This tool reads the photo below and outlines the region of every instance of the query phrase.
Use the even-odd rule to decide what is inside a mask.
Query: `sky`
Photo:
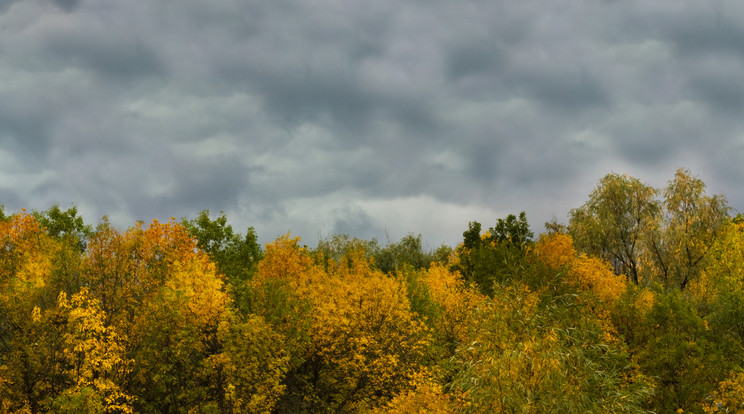
[[[567,222],[568,211],[582,205],[600,178],[611,172],[627,173],[655,187],[663,187],[680,167],[705,181],[709,194],[723,194],[736,211],[744,208],[744,41],[744,1],[688,0],[457,0],[212,0],[208,1],[0,0],[0,203],[9,211],[74,205],[92,225],[104,215],[124,229],[141,220],[194,217],[201,211],[224,212],[237,232],[253,226],[263,244],[290,231],[309,245],[336,233],[394,242],[409,233],[421,234],[427,248],[458,243],[471,220],[489,227],[508,214],[525,211],[534,232],[541,232],[545,221]]]

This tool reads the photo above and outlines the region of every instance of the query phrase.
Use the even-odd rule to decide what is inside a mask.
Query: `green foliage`
[[[571,210],[568,229],[580,251],[603,258],[612,264],[617,274],[624,274],[636,284],[660,282],[667,287],[685,289],[690,282],[698,278],[706,256],[719,234],[720,227],[727,221],[729,208],[724,197],[719,195],[709,196],[705,194],[705,184],[685,170],[679,169],[662,192],[642,183],[638,179],[625,175],[609,174],[603,178],[582,207]],[[656,199],[659,194],[664,195],[662,200]]]
[[[432,297],[429,286],[426,282],[420,270],[416,269],[411,266],[404,266],[395,272],[395,277],[405,285],[407,297],[410,303],[411,310],[417,316],[428,323],[436,319],[441,315],[442,309]]]
[[[396,243],[390,243],[379,251],[374,257],[376,266],[385,273],[389,273],[404,266],[410,266],[416,269],[427,268],[433,259],[433,255],[425,252],[423,248],[421,235],[414,236],[413,234],[409,234]]]
[[[362,251],[367,259],[371,260],[378,269],[385,273],[390,273],[407,266],[417,269],[426,268],[433,262],[448,262],[453,250],[445,244],[433,251],[426,251],[423,246],[421,235],[408,234],[397,242],[390,242],[382,248],[375,239],[369,240],[358,239],[345,234],[337,234],[321,240],[313,251],[316,260],[327,268],[329,262],[339,262],[343,257],[347,257],[355,251]]]
[[[481,244],[481,225],[478,221],[473,221],[468,223],[468,228],[463,234],[463,247],[467,249],[473,249]]]
[[[661,208],[655,198],[657,191],[653,188],[630,176],[611,173],[601,179],[598,186],[590,195],[590,199],[581,207],[570,211],[569,231],[578,249],[583,252],[598,256],[610,262],[618,274],[625,274],[638,285],[641,277],[642,243],[647,233],[656,226]]]
[[[729,208],[724,197],[719,195],[709,196],[705,193],[705,184],[699,179],[690,175],[688,171],[679,169],[663,192],[664,198],[663,204],[664,214],[660,229],[654,232],[651,242],[654,262],[664,284],[686,289],[689,282],[698,278],[708,252],[719,236],[721,228],[729,219]]]
[[[524,211],[519,214],[519,218],[510,213],[505,219],[498,219],[496,225],[489,229],[490,239],[496,242],[509,242],[515,246],[522,247],[532,242],[534,235],[530,230]]]
[[[85,224],[83,218],[78,215],[77,207],[73,205],[65,211],[61,210],[59,205],[54,205],[48,209],[41,212],[35,211],[31,214],[47,232],[50,236],[65,240],[70,243],[78,246],[81,251],[85,250],[87,240],[93,233],[92,226]]]
[[[336,234],[328,238],[320,239],[317,246],[313,252],[315,256],[326,268],[329,262],[339,262],[341,258],[347,256],[354,251],[363,251],[366,258],[371,258],[379,255],[380,249],[378,242],[374,239],[370,240],[365,240],[349,236],[348,234]]]
[[[529,228],[525,213],[521,212],[518,218],[511,214],[505,219],[498,219],[497,224],[487,232],[480,234],[481,225],[477,222],[469,222],[469,228],[463,234],[463,243],[456,251],[459,262],[454,264],[453,268],[461,272],[465,280],[475,283],[484,294],[489,295],[493,293],[494,283],[501,283],[523,274],[526,264],[525,260],[527,248],[532,242],[533,235]]]
[[[710,330],[705,321],[697,313],[693,305],[677,292],[672,291],[658,295],[653,307],[638,330],[642,334],[635,340],[640,341],[638,345],[639,365],[645,374],[654,379],[656,392],[651,402],[651,408],[664,412],[673,412],[679,409],[699,412],[705,399],[715,387],[728,373],[732,365],[742,357],[741,345],[728,335]]]
[[[214,220],[210,219],[209,210],[203,210],[196,219],[190,220],[182,219],[181,223],[192,237],[195,237],[199,248],[206,252],[218,267],[218,271],[226,276],[229,282],[236,285],[249,279],[255,271],[256,267],[262,256],[262,253],[254,227],[249,227],[244,236],[238,233],[234,233],[232,226],[228,224],[226,215],[222,212]]]
[[[455,359],[459,367],[450,386],[466,395],[472,412],[480,413],[493,412],[645,412],[642,404],[651,393],[644,377],[632,369],[630,358],[621,345],[606,341],[602,325],[585,306],[576,292],[559,293],[549,288],[541,292],[532,292],[524,286],[516,283],[497,291],[487,305],[473,309],[475,317],[471,325],[470,342],[461,345],[456,352]]]

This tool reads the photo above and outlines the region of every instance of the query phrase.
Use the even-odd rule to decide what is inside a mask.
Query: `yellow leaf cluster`
[[[594,292],[601,301],[608,303],[614,303],[626,291],[627,287],[625,276],[619,275],[615,275],[610,266],[606,261],[597,258],[580,255],[572,264],[572,268],[569,274],[581,286]]]
[[[21,296],[28,295],[36,289],[44,287],[51,277],[52,261],[55,253],[59,248],[58,244],[50,237],[44,231],[32,216],[22,211],[12,216],[8,220],[0,221],[0,287],[10,287],[13,292],[8,294]]]
[[[261,317],[253,317],[243,322],[233,315],[229,315],[219,324],[218,337],[224,348],[221,353],[209,358],[214,370],[220,373],[219,377],[224,380],[225,399],[230,411],[237,413],[255,413],[270,412],[286,388],[283,380],[288,368],[288,355],[278,346],[284,339],[272,329]]]
[[[572,237],[566,234],[555,234],[551,235],[542,235],[535,245],[533,251],[538,258],[546,265],[552,268],[561,269],[571,264],[577,258],[577,253],[574,247]]]
[[[373,411],[373,413],[408,414],[419,414],[423,413],[440,414],[446,414],[463,411],[467,404],[463,400],[444,393],[441,386],[423,378],[413,389],[405,391],[401,393],[384,406]]]
[[[725,227],[710,250],[705,273],[709,279],[707,282],[712,287],[727,290],[740,290],[744,289],[744,249],[744,222],[730,222]],[[698,286],[698,289],[706,290],[706,284],[702,282],[702,286]]]
[[[601,301],[611,304],[618,300],[628,288],[625,276],[614,274],[610,264],[601,259],[584,255],[578,255],[573,246],[571,236],[564,234],[554,234],[552,235],[545,235],[537,242],[533,252],[540,261],[551,268],[558,269],[569,268],[568,274],[569,280],[583,289],[593,292]]]
[[[63,291],[59,294],[58,307],[67,313],[67,327],[63,337],[64,348],[62,354],[69,368],[64,372],[73,382],[73,386],[63,391],[57,399],[62,409],[75,400],[75,405],[69,406],[69,412],[82,411],[79,401],[82,397],[87,412],[124,413],[131,413],[133,397],[126,394],[115,381],[116,377],[126,372],[129,362],[123,358],[125,351],[122,340],[113,328],[104,325],[105,315],[101,309],[99,301],[90,297],[88,290],[84,288],[68,300]]]
[[[714,391],[708,404],[703,407],[704,413],[744,413],[744,372],[732,372],[727,379],[720,382],[716,390]]]
[[[433,322],[433,330],[435,334],[443,336],[446,342],[463,343],[467,341],[470,329],[473,324],[473,314],[472,310],[485,305],[487,298],[472,287],[465,284],[458,272],[450,272],[443,264],[434,264],[423,274],[423,280],[433,301],[438,305],[441,311],[437,318]]]
[[[477,323],[471,335],[471,342],[460,347],[455,358],[461,363],[466,375],[460,386],[465,392],[464,397],[478,407],[476,412],[509,412],[519,407],[522,412],[538,412],[537,403],[541,392],[558,387],[561,393],[570,393],[578,390],[579,385],[566,380],[564,373],[566,367],[562,361],[561,346],[557,333],[552,329],[538,329],[534,321],[538,317],[537,306],[540,296],[522,284],[501,288],[495,293],[493,302],[486,306],[476,309]]]
[[[410,386],[409,382],[421,369],[417,362],[428,344],[425,326],[413,318],[404,285],[392,277],[375,269],[361,251],[353,251],[330,266],[316,264],[305,249],[298,246],[299,239],[292,239],[287,235],[266,246],[266,252],[254,281],[257,286],[266,285],[278,280],[290,287],[292,294],[310,303],[310,344],[303,359],[317,363],[318,373],[307,380],[311,385],[304,399],[319,409],[347,411],[361,411],[378,405],[388,396]]]

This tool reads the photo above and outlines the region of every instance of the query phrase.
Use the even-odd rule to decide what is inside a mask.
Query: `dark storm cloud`
[[[48,118],[38,111],[30,108],[24,108],[16,102],[6,102],[0,103],[0,143],[7,148],[11,148],[17,155],[24,155],[29,152],[38,156],[44,153],[48,150],[49,130],[50,123]]]
[[[76,32],[78,33],[56,33],[45,42],[46,52],[51,57],[58,57],[60,66],[67,66],[78,67],[92,71],[96,75],[104,77],[106,81],[119,82],[150,75],[157,76],[165,76],[165,70],[155,51],[143,41],[138,39],[120,39],[118,34],[104,33]]]
[[[360,238],[375,238],[379,233],[381,226],[362,209],[357,206],[351,206],[333,211],[333,214],[336,218],[332,228],[332,234],[345,234]]]
[[[6,215],[12,214],[14,212],[23,207],[21,197],[18,196],[14,191],[5,189],[0,189],[0,206],[3,206]]]
[[[733,205],[744,207],[744,199],[733,189],[744,175],[741,165],[744,125],[738,116],[744,103],[744,6],[730,2],[561,0],[549,3],[533,1],[322,1],[100,2],[76,0],[17,2],[0,0],[0,161],[0,195],[10,205],[43,208],[54,202],[77,204],[92,215],[108,214],[125,226],[135,219],[193,216],[202,209],[224,210],[240,229],[254,224],[264,240],[289,230],[310,239],[333,232],[383,239],[384,230],[421,233],[433,243],[455,243],[471,219],[492,225],[498,217],[525,210],[538,232],[540,223],[581,204],[601,176],[611,171],[632,173],[645,181],[666,182],[677,167],[699,168],[704,180],[719,180]]]
[[[476,76],[491,76],[499,71],[503,70],[503,66],[507,63],[507,58],[506,53],[494,39],[482,38],[465,43],[458,44],[448,51],[446,58],[446,69],[449,81],[454,82],[463,79]]]
[[[248,168],[235,157],[217,157],[215,158],[197,159],[192,162],[176,163],[174,172],[176,184],[168,201],[174,208],[186,206],[201,206],[215,210],[221,208],[232,208],[238,200],[241,193],[250,193],[251,189],[248,184],[250,172]]]
[[[3,13],[15,3],[20,0],[0,0],[0,13]]]
[[[744,30],[742,26],[744,19],[740,5],[732,2],[718,1],[703,3],[692,1],[673,2],[669,1],[661,1],[646,4],[642,7],[630,8],[623,12],[626,17],[625,22],[632,26],[637,36],[647,36],[661,39],[670,43],[681,57],[698,57],[702,55],[726,53],[733,53],[741,55],[744,50],[743,44],[744,38]]]
[[[53,3],[62,9],[68,12],[70,12],[76,9],[80,2],[80,0],[53,0]]]

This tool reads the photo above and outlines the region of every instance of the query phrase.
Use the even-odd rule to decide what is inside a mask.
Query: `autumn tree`
[[[690,281],[698,277],[704,259],[719,233],[721,226],[727,219],[729,210],[724,197],[719,195],[709,196],[705,193],[705,184],[685,170],[679,169],[663,191],[659,191],[628,175],[609,174],[602,179],[597,187],[590,195],[590,200],[579,208],[571,210],[568,229],[580,251],[606,259],[611,263],[617,274],[624,274],[637,285],[640,281],[660,281],[665,285],[685,289]],[[661,193],[662,200],[655,198]]]
[[[0,374],[0,405],[10,412],[40,412],[55,393],[61,370],[49,363],[50,349],[59,349],[60,337],[47,325],[43,326],[31,323],[39,319],[42,310],[55,305],[55,296],[51,282],[53,273],[55,255],[59,248],[59,243],[47,234],[32,215],[22,211],[0,220]]]
[[[689,282],[697,278],[707,253],[716,240],[724,223],[729,219],[729,208],[724,197],[720,195],[708,196],[705,192],[705,184],[699,178],[691,176],[688,171],[679,169],[664,191],[663,214],[661,225],[652,233],[650,242],[653,258],[662,281],[666,284],[685,289]]]
[[[312,250],[312,253],[318,263],[324,266],[331,264],[340,262],[342,258],[347,256],[354,251],[361,251],[369,259],[378,256],[380,252],[380,246],[376,239],[366,240],[354,237],[347,234],[333,234],[335,235],[320,239],[315,249]]]
[[[122,372],[118,369],[124,365],[122,342],[114,330],[104,326],[105,315],[96,299],[90,297],[86,289],[76,293],[68,301],[65,289],[80,288],[79,284],[63,280],[73,273],[64,268],[66,260],[80,253],[77,238],[66,238],[42,226],[38,220],[22,211],[0,224],[0,235],[3,239],[1,280],[0,311],[3,323],[0,358],[0,368],[6,381],[0,389],[0,401],[10,411],[27,409],[31,412],[125,412],[131,408],[131,398],[119,387]]]
[[[128,368],[129,362],[125,356],[124,341],[112,327],[106,327],[104,323],[105,317],[97,300],[90,297],[87,289],[83,289],[68,300],[67,295],[63,292],[59,294],[58,307],[66,323],[62,331],[62,341],[61,363],[64,367],[64,389],[51,401],[50,406],[56,413],[132,413],[133,397],[123,390],[121,384]]]
[[[276,405],[286,388],[284,381],[289,365],[289,356],[282,346],[284,337],[276,332],[263,318],[255,316],[244,317],[228,313],[220,322],[217,333],[217,339],[221,347],[221,352],[210,356],[206,369],[214,382],[214,388],[217,392],[216,397],[217,407],[221,413],[259,413],[270,412]]]
[[[570,211],[569,231],[579,250],[605,259],[612,264],[617,274],[624,274],[637,285],[641,278],[641,267],[643,252],[643,243],[648,232],[656,227],[660,212],[660,206],[656,198],[657,190],[630,176],[611,173],[601,179],[596,189],[592,191],[587,202],[581,207]]]
[[[643,376],[633,370],[627,355],[619,344],[606,342],[602,326],[583,305],[574,301],[575,295],[553,294],[548,291],[536,292],[517,282],[502,287],[496,292],[488,305],[473,309],[477,321],[471,328],[469,343],[459,347],[453,359],[457,367],[451,386],[464,394],[471,412],[481,413],[496,412],[645,412],[642,405],[650,390]]]
[[[380,406],[402,391],[411,387],[411,382],[421,373],[420,361],[427,343],[425,327],[413,318],[403,284],[377,270],[360,250],[352,253],[330,266],[317,264],[310,251],[298,245],[298,239],[292,239],[287,235],[268,245],[255,280],[256,287],[269,298],[272,292],[260,289],[265,284],[273,285],[279,280],[298,301],[303,300],[310,306],[308,331],[297,332],[281,319],[273,319],[278,331],[288,335],[307,335],[307,342],[299,338],[289,339],[289,343],[299,345],[287,351],[295,354],[293,365],[288,374],[288,388],[283,400],[279,402],[280,411],[323,411],[360,412]],[[272,312],[258,303],[256,310],[259,314]]]
[[[721,413],[740,413],[744,411],[744,373],[739,371],[733,371],[728,377],[721,381],[704,406],[703,409],[706,414]]]

